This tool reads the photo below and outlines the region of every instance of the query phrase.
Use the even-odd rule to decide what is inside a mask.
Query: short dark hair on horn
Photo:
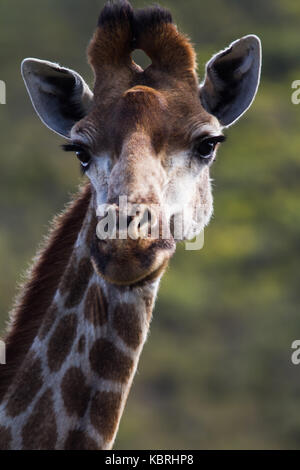
[[[171,15],[170,11],[156,4],[155,6],[142,9],[136,10],[134,16],[135,20],[134,24],[135,32],[137,35],[141,33],[146,29],[149,29],[158,25],[163,24],[173,23],[172,15]]]
[[[119,0],[115,1],[109,0],[105,5],[101,12],[99,16],[98,22],[98,26],[103,27],[108,26],[114,26],[128,20],[133,23],[133,9],[130,3],[126,0]]]

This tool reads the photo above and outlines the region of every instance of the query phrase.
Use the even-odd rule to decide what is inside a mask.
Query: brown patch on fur
[[[64,445],[64,450],[101,450],[98,444],[90,437],[82,431],[78,430],[73,430],[71,431],[70,431]]]
[[[10,429],[7,428],[3,426],[0,426],[0,450],[10,450],[10,445],[12,438]]]
[[[22,288],[23,293],[15,309],[12,319],[10,329],[4,340],[6,344],[6,350],[7,364],[0,367],[0,402],[1,402],[18,369],[21,365],[41,325],[43,318],[51,303],[61,277],[66,267],[90,202],[91,192],[90,184],[87,184],[62,215],[55,219],[51,233],[44,246],[38,255],[37,260],[32,269],[28,281]]]
[[[70,415],[76,415],[79,417],[83,417],[87,408],[90,398],[91,388],[86,385],[85,377],[83,373],[78,367],[72,367],[67,370],[63,378],[61,385],[61,391],[67,413]]]
[[[113,343],[103,338],[96,340],[91,349],[89,357],[92,369],[103,379],[117,381],[125,384],[129,379],[133,366],[133,360],[117,349]]]
[[[115,431],[118,424],[120,408],[121,404],[121,395],[113,392],[107,392],[104,391],[96,393],[92,400],[90,414],[91,423],[95,428],[101,435],[105,442],[109,442],[113,437]]]
[[[54,410],[53,397],[52,391],[49,387],[37,403],[32,413],[22,430],[23,448],[25,450],[50,450],[55,448],[57,437],[57,428]]]
[[[81,335],[81,336],[78,342],[77,351],[81,354],[85,351],[85,347],[86,343],[85,335]]]
[[[56,306],[55,305],[50,307],[43,322],[38,335],[40,340],[41,340],[45,339],[50,330],[54,323],[58,314],[58,310]]]
[[[141,344],[142,338],[141,321],[140,317],[138,313],[135,309],[134,305],[121,304],[116,307],[113,313],[113,326],[123,341],[130,347],[135,349]]]
[[[101,326],[107,322],[107,302],[105,297],[99,285],[93,284],[89,289],[86,298],[85,303],[84,314],[86,319],[91,323],[96,326],[100,325]]]
[[[65,316],[61,319],[51,337],[49,342],[47,354],[48,361],[48,365],[51,371],[58,371],[62,365],[70,351],[74,340],[76,335],[78,321],[75,313],[72,313]]]
[[[40,359],[36,358],[30,353],[29,357],[25,361],[16,378],[14,389],[10,394],[7,404],[6,410],[8,415],[15,417],[24,412],[31,403],[43,384],[41,363]]]
[[[90,259],[86,257],[81,260],[76,270],[76,274],[72,280],[70,287],[69,293],[66,299],[65,304],[65,308],[72,308],[78,305],[82,299],[86,290],[88,283],[93,272],[92,265]]]

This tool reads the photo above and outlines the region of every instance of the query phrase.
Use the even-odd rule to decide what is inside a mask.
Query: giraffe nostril
[[[144,205],[136,204],[131,207],[132,210],[131,215],[125,214],[124,215],[120,214],[120,220],[119,229],[121,233],[125,228],[128,236],[133,239],[146,238],[151,234],[151,228],[156,225],[157,221],[157,217],[150,207]]]
[[[126,207],[125,210],[121,207],[111,203],[104,211],[104,215],[98,216],[97,235],[100,240],[115,239],[125,239],[130,238],[135,240],[152,237],[158,225],[158,216],[152,207],[142,204],[131,204]]]
[[[156,213],[152,208],[148,207],[144,207],[140,214],[139,215],[139,229],[142,236],[143,237],[148,237],[150,236],[152,238],[157,231],[158,223],[158,218]]]
[[[151,213],[149,209],[147,207],[142,213],[141,211],[140,218],[140,224],[139,224],[141,228],[145,226],[147,224],[151,223]]]
[[[128,228],[133,219],[133,216],[131,216],[127,215],[126,218],[126,227]]]

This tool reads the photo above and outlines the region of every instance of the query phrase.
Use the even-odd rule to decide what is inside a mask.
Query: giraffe
[[[113,447],[119,424],[149,329],[154,305],[160,281],[175,250],[177,241],[172,231],[175,215],[185,212],[182,240],[189,239],[201,232],[211,219],[213,204],[209,172],[219,145],[224,139],[223,130],[235,122],[251,105],[259,85],[261,62],[260,40],[254,34],[243,37],[215,55],[207,64],[204,81],[199,83],[196,68],[196,55],[188,38],[177,30],[169,11],[159,7],[134,10],[127,0],[106,3],[100,14],[97,27],[88,48],[88,59],[95,76],[93,92],[78,73],[54,63],[30,58],[22,62],[22,74],[35,111],[46,126],[67,140],[64,149],[75,153],[87,178],[77,195],[61,215],[55,219],[51,232],[37,256],[13,310],[5,340],[7,347],[7,365],[0,365],[0,449],[106,449]],[[96,210],[104,203],[122,213],[118,200],[121,195],[126,195],[129,205],[141,208],[136,214],[124,217],[127,224],[138,222],[149,230],[148,218],[142,223],[142,218],[153,203],[157,209],[156,220],[166,220],[171,229],[167,238],[149,236],[102,238],[97,237],[97,226],[103,219]],[[150,57],[151,65],[144,70],[132,61],[131,54],[136,49],[141,49]]]

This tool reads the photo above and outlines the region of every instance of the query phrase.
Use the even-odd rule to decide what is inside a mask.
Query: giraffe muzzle
[[[99,222],[97,228],[97,233],[92,244],[91,252],[93,265],[97,273],[109,282],[119,285],[131,285],[145,281],[153,280],[158,277],[163,272],[175,250],[175,242],[173,238],[163,239],[159,237],[159,214],[149,206],[142,204],[135,204],[135,215],[122,212],[118,206],[114,205],[107,207],[106,215],[99,218]]]

